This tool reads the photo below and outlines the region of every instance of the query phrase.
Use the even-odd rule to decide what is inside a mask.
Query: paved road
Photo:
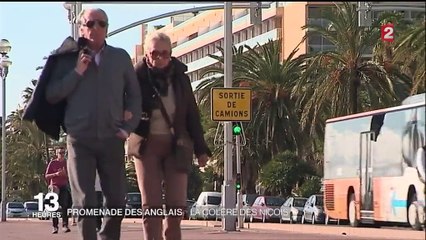
[[[259,223],[251,224],[249,230],[247,227],[240,232],[222,232],[217,222],[193,221],[184,221],[182,226],[183,230],[183,239],[188,240],[243,240],[281,240],[285,239],[298,240],[362,240],[373,239],[378,240],[393,239],[416,240],[424,239],[424,232],[418,232],[403,230],[391,230],[374,229],[375,233],[359,234],[366,231],[358,228],[363,231],[346,231],[353,228],[343,227],[300,225]],[[60,233],[56,235],[51,234],[51,221],[27,220],[9,220],[0,224],[0,239],[5,240],[25,240],[30,239],[39,240],[43,239],[78,240],[77,227],[71,227],[71,233]],[[130,240],[142,239],[142,228],[140,219],[125,219],[123,223],[121,239]],[[402,238],[389,238],[389,236],[395,236],[400,234]]]

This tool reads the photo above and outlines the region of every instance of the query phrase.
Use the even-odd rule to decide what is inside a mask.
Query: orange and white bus
[[[346,220],[354,227],[360,224],[371,224],[383,222],[408,223],[413,228],[419,230],[424,227],[425,217],[425,93],[407,98],[401,106],[383,109],[330,119],[326,123],[324,150],[324,203],[325,213],[330,217],[335,219]]]

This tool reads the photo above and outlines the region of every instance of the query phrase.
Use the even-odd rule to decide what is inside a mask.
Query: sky
[[[43,57],[48,56],[51,51],[59,47],[65,38],[71,35],[71,26],[68,21],[68,13],[63,6],[63,2],[41,3],[10,3],[0,2],[0,39],[8,39],[12,47],[11,52],[8,54],[12,64],[9,69],[9,73],[6,79],[6,116],[18,108],[18,104],[22,104],[22,93],[25,88],[31,85],[30,81],[39,77],[41,71],[36,71],[36,67],[44,65]],[[180,4],[172,4],[167,4],[84,4],[82,8],[89,8],[94,7],[104,9],[109,17],[109,31],[112,31],[137,21],[165,13],[182,9],[204,6],[207,4],[182,4],[182,2],[177,2]],[[135,45],[141,44],[141,28],[139,26],[117,34],[107,39],[108,44],[125,49],[132,57],[135,53]],[[170,18],[149,23],[150,27],[160,24],[166,24],[170,22]],[[2,98],[0,98],[0,117],[2,113]]]

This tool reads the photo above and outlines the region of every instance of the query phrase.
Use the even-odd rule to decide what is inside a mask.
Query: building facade
[[[258,44],[265,44],[269,39],[276,40],[281,40],[281,59],[285,59],[300,42],[308,30],[302,30],[302,26],[311,23],[327,26],[328,22],[322,18],[322,8],[334,6],[332,2],[273,2],[270,8],[262,10],[262,23],[257,25],[250,24],[250,9],[233,9],[233,42],[236,47],[243,45],[254,47]],[[172,43],[172,54],[188,66],[188,73],[194,89],[201,80],[211,76],[203,75],[203,70],[218,63],[215,59],[208,56],[209,54],[220,55],[219,47],[224,48],[224,10],[212,10],[199,13],[194,13],[171,17],[171,23],[165,26],[159,26],[153,31],[161,31],[170,36]],[[373,18],[378,18],[383,11],[403,11],[406,18],[424,18],[424,3],[418,2],[401,2],[396,4],[392,2],[371,2],[386,10],[373,10]],[[333,49],[332,43],[320,36],[308,34],[308,38],[306,42],[300,45],[298,54],[314,51]],[[148,33],[146,24],[141,26],[142,37],[142,44],[136,46],[134,61],[139,61],[144,54],[143,47],[145,37]]]

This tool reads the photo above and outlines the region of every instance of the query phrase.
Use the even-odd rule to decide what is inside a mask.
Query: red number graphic
[[[382,25],[381,28],[381,37],[382,41],[393,42],[394,40],[394,25],[389,23],[388,24]]]

